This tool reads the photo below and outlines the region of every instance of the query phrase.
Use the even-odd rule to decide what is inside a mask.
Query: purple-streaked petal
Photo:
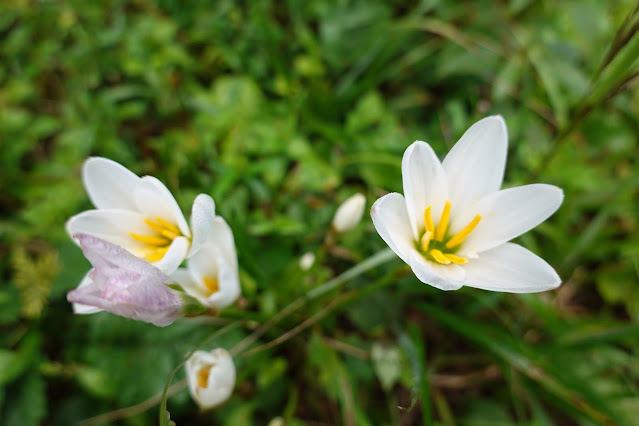
[[[93,306],[80,304],[78,303],[72,303],[72,307],[75,314],[90,314],[97,313],[103,311],[102,309]],[[93,283],[92,279],[89,277],[89,273],[87,273],[78,286],[78,288],[83,287],[89,285]]]

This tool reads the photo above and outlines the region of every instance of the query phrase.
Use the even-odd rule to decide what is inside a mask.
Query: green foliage
[[[566,201],[552,219],[518,240],[552,264],[565,281],[558,290],[538,295],[513,296],[466,289],[448,294],[422,285],[398,259],[356,276],[345,285],[315,297],[264,334],[255,344],[265,344],[312,317],[305,330],[271,349],[235,356],[238,377],[235,395],[215,412],[200,412],[184,390],[168,398],[167,407],[176,425],[233,424],[411,424],[468,425],[633,424],[639,405],[639,368],[636,362],[639,310],[639,166],[637,5],[631,0],[499,1],[321,1],[199,2],[110,0],[105,2],[23,0],[0,2],[0,274],[0,416],[2,424],[66,426],[103,413],[131,406],[161,393],[172,371],[197,345],[229,321],[238,325],[208,345],[231,348],[291,302],[385,247],[368,219],[344,235],[330,234],[330,221],[340,201],[356,191],[366,194],[368,206],[387,191],[402,191],[400,162],[403,151],[413,140],[426,140],[442,156],[473,121],[490,114],[502,114],[507,121],[510,142],[505,185],[545,182],[563,187]],[[80,178],[81,163],[90,155],[110,157],[140,175],[155,175],[171,189],[186,214],[197,193],[209,193],[234,231],[244,298],[212,322],[189,318],[162,329],[105,314],[74,316],[65,296],[90,268],[63,228],[68,217],[91,207]],[[157,425],[157,405],[145,412],[125,411],[124,418],[94,424]],[[298,260],[307,251],[316,254],[315,265],[302,271]],[[185,377],[180,368],[173,383]]]

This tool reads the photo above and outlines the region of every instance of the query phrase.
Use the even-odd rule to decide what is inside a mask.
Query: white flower
[[[561,282],[560,277],[544,260],[519,245],[507,242],[540,224],[557,210],[563,199],[563,192],[558,187],[542,184],[535,184],[501,190],[507,151],[507,129],[501,116],[492,116],[477,122],[466,132],[441,163],[429,145],[418,140],[404,152],[402,167],[404,194],[391,193],[377,200],[371,209],[373,222],[379,234],[395,253],[408,264],[421,281],[443,290],[456,290],[465,285],[488,290],[520,293],[537,292],[556,288]]]
[[[208,409],[216,407],[220,405],[226,401],[232,393],[235,385],[236,373],[235,367],[231,355],[225,349],[219,348],[209,352],[203,351],[197,351],[187,360],[185,365],[190,394],[197,404],[204,409]]]
[[[356,193],[344,201],[338,208],[334,216],[332,223],[334,229],[338,232],[342,233],[355,227],[360,221],[362,217],[366,200],[364,195],[360,193]]]
[[[213,200],[209,195],[201,194],[194,201],[192,220],[193,232],[193,246],[197,246],[197,251],[191,253],[189,259],[187,268],[180,268],[171,275],[183,287],[186,292],[206,306],[221,309],[233,303],[239,296],[241,292],[239,278],[237,258],[232,230],[221,216],[215,216],[215,205]]]
[[[94,157],[86,160],[82,170],[82,178],[88,194],[96,209],[83,212],[69,219],[66,226],[68,233],[72,236],[79,233],[91,235],[117,245],[152,263],[167,274],[174,272],[189,253],[199,250],[199,241],[194,241],[191,245],[191,231],[177,203],[165,185],[152,176],[139,177],[118,163],[105,158]]]
[[[79,242],[85,255],[92,264],[93,268],[80,286],[67,294],[67,299],[75,304],[76,313],[91,313],[103,310],[125,317],[154,324],[162,327],[173,323],[177,317],[181,315],[185,307],[185,302],[181,295],[167,286],[172,282],[171,278],[154,266],[119,247],[101,239],[85,234],[78,234],[73,236]]]

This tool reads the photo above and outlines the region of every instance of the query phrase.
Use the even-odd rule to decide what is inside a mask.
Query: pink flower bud
[[[158,268],[118,246],[101,239],[85,234],[77,234],[73,236],[79,242],[86,258],[92,263],[93,267],[88,276],[89,282],[67,293],[68,301],[102,309],[117,315],[153,324],[161,327],[171,324],[183,311],[184,301],[180,294],[166,285],[173,281]]]

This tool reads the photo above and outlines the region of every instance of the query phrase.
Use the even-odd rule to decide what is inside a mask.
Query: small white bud
[[[304,271],[306,271],[310,269],[313,265],[315,261],[315,254],[311,252],[308,252],[301,256],[301,257],[299,261],[300,268]]]
[[[366,199],[364,195],[360,193],[356,193],[344,201],[338,208],[332,221],[333,228],[338,232],[342,233],[355,227],[361,220],[364,210]]]
[[[235,385],[236,375],[236,370],[231,355],[225,349],[219,348],[209,352],[203,351],[196,351],[187,361],[185,365],[188,384],[190,393],[195,402],[203,409],[209,409],[217,407],[226,401],[232,393]]]

